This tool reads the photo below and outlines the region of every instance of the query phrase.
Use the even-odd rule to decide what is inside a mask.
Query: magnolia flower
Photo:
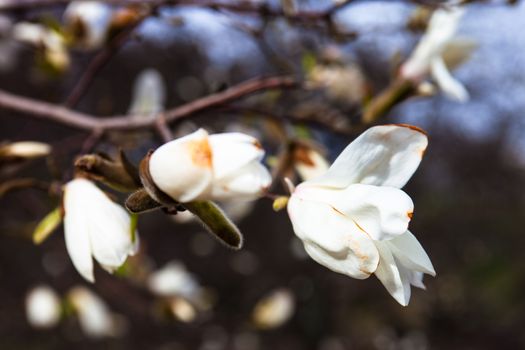
[[[427,137],[422,131],[414,127],[403,125],[388,125],[370,128],[344,150],[324,175],[302,183],[294,189],[288,204],[288,211],[295,233],[303,242],[306,252],[316,261],[334,271],[359,279],[365,279],[374,273],[395,299],[402,305],[407,305],[410,297],[410,285],[422,288],[422,273],[435,275],[433,267],[426,253],[414,236],[407,229],[413,213],[413,203],[410,197],[401,189],[417,168],[427,146]]]
[[[38,286],[32,289],[28,294],[25,301],[26,307],[26,316],[29,322],[33,327],[40,328],[49,328],[55,326],[59,321],[61,312],[60,299],[54,290],[47,286],[43,285],[42,286]]]
[[[85,287],[77,286],[70,290],[67,297],[74,309],[78,317],[80,326],[85,335],[92,338],[99,338],[109,336],[117,336],[121,334],[123,330],[119,321],[118,317],[111,312],[104,301],[94,293]]]
[[[157,149],[151,156],[149,162],[149,171],[154,184],[162,191],[178,202],[189,202],[197,200],[217,200],[235,198],[252,199],[258,196],[270,185],[271,177],[268,171],[260,162],[264,155],[263,149],[255,138],[241,133],[226,133],[210,135],[202,128],[191,134],[165,144]]]
[[[77,45],[85,49],[91,50],[100,48],[106,41],[108,32],[112,21],[113,11],[111,7],[103,2],[95,1],[72,1],[67,7],[64,13],[64,20],[66,28],[69,30],[76,40]]]
[[[414,81],[420,82],[429,72],[442,91],[451,98],[463,103],[468,100],[469,95],[464,86],[451,75],[445,63],[443,56],[445,51],[455,35],[460,20],[464,13],[464,9],[456,7],[449,9],[439,9],[434,12],[431,18],[426,32],[413,52],[407,61],[401,66],[400,73],[403,78]]]
[[[77,178],[66,184],[64,190],[64,227],[66,247],[76,269],[87,281],[94,282],[92,256],[96,259],[105,270],[112,272],[124,263],[128,255],[134,255],[138,248],[138,236],[136,232],[132,232],[130,218],[126,210],[109,199],[105,193],[88,180],[81,178]]]

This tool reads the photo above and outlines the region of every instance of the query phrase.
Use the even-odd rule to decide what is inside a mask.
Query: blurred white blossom
[[[78,285],[70,290],[67,297],[69,302],[73,307],[78,317],[80,328],[86,336],[93,338],[112,337],[119,336],[123,330],[122,324],[118,316],[111,313],[105,302],[93,292],[86,288]]]
[[[106,42],[112,19],[113,11],[111,6],[100,1],[73,1],[67,7],[64,13],[63,18],[66,29],[74,39],[74,45],[87,50],[92,50],[100,48]]]
[[[421,39],[419,43],[408,59],[400,68],[400,73],[403,78],[417,82],[419,82],[423,79],[430,73],[437,84],[444,93],[451,98],[460,102],[466,102],[469,98],[469,94],[465,87],[457,80],[452,76],[444,60],[444,53],[456,34],[457,28],[465,10],[460,7],[454,7],[449,9],[437,9],[433,14],[429,22],[427,30]]]
[[[124,263],[128,255],[134,255],[138,248],[138,233],[132,231],[131,222],[128,212],[124,208],[110,200],[108,196],[90,181],[82,178],[77,178],[67,183],[64,188],[64,231],[67,250],[77,271],[88,281],[94,282],[93,265],[93,258],[98,261],[105,270],[112,272]]]
[[[65,39],[63,35],[57,31],[40,24],[25,22],[19,22],[14,25],[12,35],[15,40],[28,44],[42,51],[44,60],[54,69],[60,72],[62,72],[68,69],[70,65],[70,57],[66,45]]]
[[[0,146],[0,156],[5,157],[12,157],[28,159],[42,157],[47,156],[51,151],[51,146],[45,143],[38,142],[32,141],[21,141],[19,142],[9,143],[5,145]]]
[[[252,315],[252,320],[257,327],[261,329],[271,329],[279,327],[288,321],[292,317],[295,310],[295,298],[292,292],[286,288],[279,288],[271,292],[258,301],[253,310]]]
[[[199,294],[201,287],[195,278],[185,267],[181,262],[173,261],[168,263],[162,268],[152,273],[148,279],[148,287],[154,294],[165,297],[174,296],[181,296],[190,299]]]
[[[144,69],[137,77],[134,84],[133,93],[131,104],[129,111],[130,114],[154,114],[163,110],[165,105],[166,94],[164,81],[160,73],[154,69]]]
[[[428,143],[426,135],[420,129],[404,125],[388,125],[370,128],[345,148],[326,173],[319,177],[299,184],[294,190],[288,203],[288,211],[295,233],[303,242],[306,252],[316,261],[334,271],[359,279],[365,279],[374,273],[395,299],[402,305],[407,305],[410,297],[410,285],[422,288],[422,273],[435,274],[429,258],[417,240],[407,229],[413,213],[413,203],[409,196],[401,190],[418,167]]]
[[[61,313],[60,299],[54,290],[45,285],[41,285],[34,288],[27,294],[25,302],[26,310],[26,316],[28,321],[33,327],[40,328],[50,328],[54,326],[59,322]]]

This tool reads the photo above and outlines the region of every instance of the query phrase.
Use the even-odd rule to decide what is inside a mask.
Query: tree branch
[[[0,89],[0,108],[21,112],[39,119],[52,121],[78,129],[107,131],[108,130],[131,130],[156,127],[158,115],[124,115],[108,117],[99,117],[79,112],[54,104],[16,95]],[[293,88],[299,85],[293,78],[284,76],[277,76],[265,78],[257,78],[240,83],[221,92],[209,95],[161,113],[167,124],[171,123],[207,109],[225,104],[259,91],[278,88]]]
[[[285,14],[281,7],[273,7],[261,2],[228,2],[213,0],[104,0],[105,3],[116,5],[138,5],[136,4],[157,6],[164,5],[179,5],[205,7],[217,9],[222,9],[239,13],[250,13],[268,17],[285,17],[290,20],[301,22],[323,20],[329,20],[332,15],[337,11],[352,2],[352,0],[343,1],[330,6],[326,9],[314,11],[299,11],[293,14]],[[74,0],[5,0],[0,3],[0,10],[7,10],[66,5]]]

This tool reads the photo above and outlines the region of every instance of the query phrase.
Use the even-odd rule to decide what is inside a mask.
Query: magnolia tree
[[[384,119],[391,109],[411,97],[423,98],[441,93],[459,103],[469,100],[469,92],[454,76],[452,70],[467,60],[475,46],[471,41],[455,37],[457,28],[467,8],[457,3],[412,2],[406,26],[418,37],[411,51],[392,58],[392,75],[380,84],[354,61],[349,60],[339,46],[351,42],[362,33],[346,30],[338,13],[353,5],[352,1],[327,1],[314,5],[296,1],[184,1],[180,2],[162,1],[2,1],[3,40],[30,55],[42,77],[77,79],[62,103],[53,103],[0,90],[0,109],[89,133],[54,181],[18,175],[27,164],[47,157],[50,172],[56,172],[55,161],[61,150],[39,140],[4,141],[0,147],[1,195],[27,187],[46,190],[58,204],[34,229],[32,238],[38,249],[46,249],[46,240],[63,225],[65,248],[77,273],[90,284],[79,286],[70,285],[64,293],[51,284],[37,286],[26,295],[27,320],[36,328],[54,327],[65,319],[76,318],[86,337],[121,336],[126,328],[121,316],[115,315],[92,287],[103,273],[94,266],[132,282],[132,286],[159,302],[166,314],[182,322],[193,322],[221,302],[185,267],[176,254],[163,268],[151,268],[146,248],[151,237],[148,226],[139,224],[154,210],[173,218],[175,228],[195,220],[228,249],[243,251],[244,237],[237,224],[246,215],[258,216],[254,201],[273,207],[275,216],[288,216],[290,224],[281,230],[283,235],[297,236],[295,251],[322,265],[316,268],[326,274],[338,273],[360,281],[374,275],[400,305],[407,306],[411,298],[411,286],[424,289],[424,275],[437,275],[429,256],[410,228],[415,206],[409,194],[402,189],[420,165],[428,145],[427,133],[415,125],[391,124]],[[193,96],[195,81],[186,81],[181,90],[185,101],[170,109],[169,101],[171,81],[156,70],[145,67],[136,80],[127,114],[102,117],[76,109],[97,81],[97,76],[125,45],[148,33],[148,21],[169,22],[170,32],[176,32],[192,21],[204,21],[183,11],[204,11],[219,18],[225,25],[253,37],[270,67],[264,77],[249,76],[235,84],[216,78],[208,88],[209,92]],[[277,328],[287,322],[298,308],[294,294],[286,285],[267,292],[253,308],[251,322],[261,329]],[[323,45],[316,41],[314,49],[299,48],[303,57],[277,52],[268,35],[273,26],[285,26],[281,34],[291,31],[324,38]],[[338,156],[328,156],[335,144],[322,146],[333,135],[348,145]],[[221,117],[222,121],[203,122],[195,118],[210,111]],[[296,45],[302,39],[286,38],[283,45]],[[88,63],[76,63],[78,57],[89,57]],[[136,45],[147,47],[145,38]]]

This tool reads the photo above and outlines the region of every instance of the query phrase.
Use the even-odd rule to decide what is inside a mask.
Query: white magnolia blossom
[[[158,148],[151,156],[149,164],[149,171],[156,186],[175,200],[183,203],[198,200],[223,200],[235,198],[244,199],[253,199],[262,194],[271,183],[271,177],[268,171],[260,162],[264,155],[264,151],[256,139],[248,135],[240,133],[226,133],[209,135],[203,128],[191,134],[167,143]]]
[[[426,253],[414,236],[407,230],[413,211],[413,201],[402,189],[417,168],[427,146],[427,136],[418,128],[402,125],[387,125],[370,128],[349,145],[343,151],[324,175],[302,183],[295,188],[288,203],[288,212],[296,235],[303,241],[306,252],[316,261],[334,271],[359,279],[365,279],[374,273],[395,299],[402,305],[407,305],[410,297],[410,285],[423,288],[422,273],[435,275],[433,267]]]
[[[121,333],[122,329],[119,324],[118,319],[109,309],[104,301],[94,293],[85,287],[78,286],[71,289],[66,297],[73,307],[78,317],[80,327],[86,336],[93,338],[98,338],[110,336],[117,336]]]
[[[54,290],[47,286],[43,285],[33,288],[26,297],[25,303],[26,307],[26,316],[28,321],[33,327],[40,328],[50,328],[56,325],[60,319],[61,312],[60,299]]]
[[[450,9],[439,9],[434,12],[429,22],[427,30],[417,46],[409,58],[401,67],[400,73],[403,78],[419,82],[430,73],[437,84],[444,93],[451,98],[460,102],[466,102],[469,98],[469,94],[465,87],[457,80],[452,76],[444,61],[443,55],[449,44],[452,42],[457,30],[460,20],[465,12],[463,8],[458,7],[454,7]]]
[[[91,50],[100,48],[106,41],[108,32],[110,27],[113,14],[112,8],[108,5],[99,1],[72,1],[67,7],[64,13],[64,20],[66,27],[73,31],[77,30],[81,33],[81,37],[75,38],[79,41],[75,43],[85,49]]]
[[[124,263],[128,255],[134,255],[138,248],[138,234],[132,231],[130,218],[128,213],[124,208],[110,200],[107,195],[89,180],[78,178],[66,184],[64,190],[64,227],[66,247],[76,269],[87,281],[94,282],[93,265],[93,258],[98,261],[105,270],[112,272]]]

